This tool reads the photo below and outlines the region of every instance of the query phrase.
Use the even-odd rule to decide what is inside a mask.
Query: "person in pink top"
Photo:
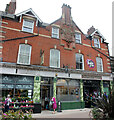
[[[57,107],[56,101],[55,97],[52,98],[53,104],[53,110],[54,110],[53,114],[55,114],[55,110]]]

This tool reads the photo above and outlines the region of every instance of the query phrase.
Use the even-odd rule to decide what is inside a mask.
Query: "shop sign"
[[[32,89],[34,87],[31,85],[16,85],[16,89]]]
[[[87,60],[87,64],[90,68],[94,68],[95,66],[94,62],[92,61],[94,60],[88,59]]]
[[[2,88],[13,89],[14,87],[14,85],[4,84],[0,84],[0,88]]]

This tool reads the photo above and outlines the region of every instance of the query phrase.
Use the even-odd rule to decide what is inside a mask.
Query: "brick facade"
[[[3,45],[3,53],[2,51],[3,62],[6,62],[17,63],[17,59],[19,47],[20,44],[25,43],[25,40],[27,40],[27,44],[31,45],[32,47],[31,60],[30,64],[33,65],[40,65],[41,62],[40,53],[41,48],[44,52],[44,62],[43,66],[49,66],[50,54],[50,49],[54,48],[55,44],[56,45],[56,49],[60,50],[60,67],[62,68],[64,63],[65,66],[68,65],[69,69],[76,69],[76,60],[75,55],[76,53],[80,53],[84,55],[84,70],[91,71],[97,71],[96,64],[96,57],[101,57],[103,61],[103,72],[105,73],[109,73],[111,72],[110,65],[108,43],[104,42],[105,41],[101,42],[101,38],[98,33],[93,34],[94,37],[94,35],[98,37],[99,37],[100,43],[100,48],[95,48],[94,45],[94,41],[90,39],[86,36],[88,35],[88,36],[95,31],[95,27],[88,30],[88,34],[86,35],[83,33],[71,18],[71,10],[70,6],[64,5],[62,7],[62,17],[51,24],[44,26],[42,25],[36,26],[36,19],[33,20],[35,20],[33,33],[29,33],[25,32],[22,31],[23,18],[27,16],[26,15],[22,15],[22,19],[20,16],[15,16],[14,20],[13,18],[3,17],[2,22],[2,31],[6,31],[1,35],[5,37],[0,38],[3,42],[2,47]],[[56,39],[51,37],[53,24],[60,26],[59,29],[59,39]],[[75,34],[74,36],[75,31],[79,31],[81,34],[81,44],[75,43]],[[90,68],[87,64],[87,59],[91,59],[95,62],[95,66],[94,68]]]

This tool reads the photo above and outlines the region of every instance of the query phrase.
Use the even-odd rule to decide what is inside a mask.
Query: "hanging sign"
[[[95,66],[94,62],[90,59],[87,59],[87,63],[90,68],[94,68]]]

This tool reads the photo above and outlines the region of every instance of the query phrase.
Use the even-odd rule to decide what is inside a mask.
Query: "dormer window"
[[[59,36],[59,28],[57,27],[52,27],[52,36],[53,38],[57,38],[58,40]]]
[[[34,21],[33,20],[23,19],[23,23],[22,30],[23,31],[31,33],[33,33],[34,25]]]
[[[99,38],[94,38],[94,45],[96,48],[100,48],[100,45]]]
[[[75,34],[75,42],[77,43],[81,43],[81,34],[77,32]]]

